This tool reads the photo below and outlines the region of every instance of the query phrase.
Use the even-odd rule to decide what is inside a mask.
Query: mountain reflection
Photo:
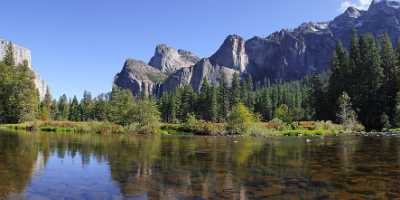
[[[400,197],[400,137],[355,137],[349,136],[326,138],[312,138],[312,142],[307,142],[305,138],[266,138],[184,137],[107,136],[89,135],[54,134],[0,133],[0,193],[0,199],[57,199],[61,198],[76,199],[233,199],[283,199],[294,198],[311,199],[376,198],[383,199]]]

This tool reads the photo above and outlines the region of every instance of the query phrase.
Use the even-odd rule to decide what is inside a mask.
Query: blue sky
[[[192,51],[201,57],[206,57],[215,52],[226,36],[230,34],[237,34],[247,39],[253,36],[264,36],[283,28],[294,28],[303,22],[316,21],[327,21],[341,13],[344,7],[351,5],[364,8],[369,4],[370,0],[56,0],[2,0],[0,37],[7,39],[31,49],[34,67],[49,84],[53,95],[57,97],[62,94],[82,96],[84,90],[92,91],[93,96],[110,90],[114,75],[121,70],[125,58],[137,58],[147,62],[153,54],[156,45],[162,43],[178,48]]]

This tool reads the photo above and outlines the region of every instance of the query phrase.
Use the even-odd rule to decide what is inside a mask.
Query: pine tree
[[[68,119],[69,112],[68,110],[69,108],[67,96],[64,94],[59,98],[57,106],[58,110],[58,113],[56,119],[59,120],[64,120]]]
[[[393,121],[393,125],[396,127],[400,127],[400,92],[398,92],[396,96],[396,101],[395,112],[395,116]]]
[[[372,35],[368,34],[368,35],[362,37],[360,44],[360,50],[362,63],[361,64],[356,71],[359,72],[358,76],[357,85],[358,91],[353,95],[356,96],[353,102],[356,109],[358,109],[358,115],[360,120],[365,127],[369,130],[381,130],[383,126],[380,119],[384,111],[382,108],[383,104],[382,99],[381,88],[383,81],[383,71],[381,61],[380,52],[378,47],[376,41]]]
[[[398,68],[396,64],[396,56],[390,38],[386,32],[382,41],[382,50],[381,54],[382,60],[382,65],[384,78],[383,82],[382,91],[384,103],[384,110],[388,115],[389,121],[393,121],[395,113],[396,97],[397,93],[399,90],[397,84],[398,76],[399,72]]]
[[[319,76],[314,74],[311,78],[311,89],[308,96],[309,100],[312,110],[314,110],[314,115],[313,119],[316,120],[323,120],[328,118],[326,110],[327,108],[325,93],[323,90],[323,84]]]
[[[332,60],[331,69],[332,73],[329,80],[328,96],[330,105],[329,104],[330,112],[329,117],[331,120],[335,120],[336,111],[338,110],[338,104],[337,100],[343,92],[351,90],[348,83],[351,77],[349,70],[349,61],[347,53],[341,42],[338,43],[338,44]]]
[[[209,98],[211,90],[210,91],[210,86],[207,80],[205,79],[204,79],[200,90],[199,99],[197,109],[198,107],[198,112],[201,118],[205,120],[210,120],[209,107]]]
[[[232,80],[231,93],[231,107],[232,107],[237,104],[241,102],[241,87],[240,78],[238,73],[234,73],[233,76]]]
[[[226,120],[228,116],[230,109],[229,91],[228,84],[227,82],[225,73],[221,73],[221,75],[218,90],[218,96],[219,112],[218,110],[219,116],[219,120],[222,122]]]
[[[81,117],[82,121],[87,121],[93,119],[92,115],[93,103],[92,97],[90,92],[86,91],[84,91],[83,98],[79,106]]]
[[[134,98],[131,91],[129,90],[121,90],[121,89],[117,87],[113,87],[111,94],[110,101],[110,110],[108,118],[109,118],[109,121],[122,125],[128,125],[132,122],[130,120],[129,113],[134,106]]]
[[[106,94],[105,96],[104,94],[100,95],[94,99],[93,112],[92,110],[93,118],[94,120],[101,121],[106,121],[107,119],[107,115],[109,111],[108,103]]]
[[[207,100],[209,104],[208,110],[209,116],[208,118],[213,122],[217,122],[218,116],[218,102],[217,100],[218,96],[217,92],[218,92],[216,87],[214,86],[213,85],[210,89],[210,92],[208,96]]]
[[[14,50],[13,46],[15,46],[10,42],[9,42],[6,47],[5,52],[5,54],[3,60],[4,63],[9,66],[14,66],[16,65],[15,60]]]
[[[187,85],[186,85],[182,88],[181,103],[180,105],[181,109],[180,120],[182,121],[186,120],[187,116],[195,111],[196,99],[196,95],[191,86]]]
[[[81,115],[79,109],[79,104],[78,100],[76,96],[74,96],[71,103],[69,107],[70,107],[68,119],[71,121],[80,121],[81,119]]]
[[[40,119],[45,121],[50,119],[50,112],[51,108],[52,98],[49,87],[47,87],[46,92],[46,93],[43,100],[40,105]]]

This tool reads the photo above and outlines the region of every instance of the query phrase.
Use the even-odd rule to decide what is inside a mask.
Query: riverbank
[[[363,130],[350,130],[340,125],[330,122],[316,121],[294,122],[289,124],[284,122],[275,120],[270,122],[263,122],[255,123],[249,131],[248,136],[262,137],[277,136],[313,136],[334,135],[350,133],[355,132],[360,132]],[[225,130],[225,124],[221,123],[215,123],[200,121],[194,124],[165,124],[161,126],[161,132],[165,134],[176,135],[194,135],[217,136],[225,136],[229,135]]]
[[[317,121],[310,121],[287,123],[277,120],[276,121],[255,123],[247,135],[250,136],[260,137],[281,136],[314,136],[335,135],[353,133],[361,133],[363,129],[357,130],[351,130],[347,129],[341,125],[335,124],[331,122]],[[62,133],[72,133],[81,134],[85,133],[106,134],[135,134],[135,131],[130,130],[129,127],[125,127],[108,122],[98,122],[94,121],[86,122],[56,121],[36,121],[17,124],[8,124],[0,125],[0,128],[10,130],[19,130],[31,132],[39,131],[39,132]],[[212,136],[225,136],[229,135],[225,130],[225,123],[214,123],[202,121],[198,121],[195,123],[171,124],[161,124],[160,129],[158,132],[163,135],[189,135]],[[399,131],[399,129],[387,130],[393,132]]]
[[[25,131],[32,132],[38,131],[42,132],[63,133],[85,133],[108,134],[121,134],[126,132],[125,128],[119,125],[107,122],[98,122],[94,121],[88,122],[82,122],[60,121],[35,121],[31,122],[27,122],[18,124],[8,124],[0,125],[0,128],[11,130]]]

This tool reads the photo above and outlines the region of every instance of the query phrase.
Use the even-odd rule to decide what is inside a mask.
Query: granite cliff
[[[351,6],[343,13],[331,21],[325,22],[312,22],[304,23],[293,30],[285,29],[273,33],[266,37],[256,37],[246,40],[239,36],[235,35],[228,36],[217,51],[208,58],[199,59],[191,52],[179,50],[163,45],[158,45],[154,56],[145,68],[154,71],[155,77],[164,77],[156,80],[146,78],[140,79],[142,71],[134,70],[143,68],[143,62],[131,64],[129,73],[124,68],[120,74],[124,72],[130,74],[124,76],[118,75],[114,83],[120,87],[130,89],[136,94],[144,91],[148,94],[159,94],[164,91],[170,91],[180,86],[189,84],[196,90],[200,90],[201,82],[205,79],[214,84],[218,84],[221,73],[225,74],[230,83],[232,74],[236,72],[242,75],[251,75],[256,83],[261,85],[266,81],[283,81],[300,79],[309,74],[322,72],[328,69],[332,54],[338,41],[342,41],[345,45],[349,45],[350,35],[353,29],[357,30],[360,35],[370,33],[378,37],[387,32],[395,45],[400,37],[400,2],[393,0],[374,0],[368,10],[360,10]],[[136,87],[143,81],[147,83],[153,87]],[[125,84],[130,82],[133,84]]]
[[[35,83],[37,90],[38,88],[40,98],[43,99],[47,91],[47,83],[43,80],[41,78],[39,74],[33,69],[32,64],[31,52],[30,50],[26,48],[13,43],[12,43],[14,55],[15,62],[17,65],[22,64],[26,61],[28,65],[29,68],[34,72],[35,76]],[[11,42],[0,38],[0,61],[4,58],[6,50],[7,45]]]

